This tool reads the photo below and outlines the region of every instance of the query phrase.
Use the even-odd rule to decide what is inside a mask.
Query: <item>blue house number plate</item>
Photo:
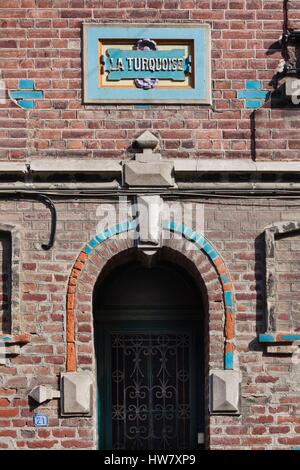
[[[166,25],[131,25],[127,27],[119,25],[100,26],[96,24],[84,24],[84,103],[158,103],[191,104],[211,104],[210,38],[210,26],[203,24],[198,26],[182,25],[176,28]]]
[[[48,416],[43,414],[35,414],[33,418],[34,422],[34,426],[37,427],[47,427],[48,425]]]

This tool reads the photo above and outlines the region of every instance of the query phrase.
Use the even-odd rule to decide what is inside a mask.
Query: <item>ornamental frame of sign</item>
[[[146,90],[155,88],[158,83],[158,79],[154,78],[148,78],[142,79],[136,78],[134,81],[136,87],[138,88],[142,88]],[[138,39],[134,47],[134,50],[157,50],[157,45],[155,41],[150,39]]]

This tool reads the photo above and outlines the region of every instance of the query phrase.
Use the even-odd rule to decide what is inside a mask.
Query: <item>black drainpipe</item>
[[[41,193],[33,192],[11,191],[13,192],[0,192],[0,198],[29,199],[33,199],[38,201],[42,203],[47,206],[50,210],[51,218],[51,224],[49,240],[48,244],[42,244],[41,247],[45,251],[49,250],[53,247],[55,240],[56,229],[57,219],[57,214],[55,206],[52,200],[47,196]]]

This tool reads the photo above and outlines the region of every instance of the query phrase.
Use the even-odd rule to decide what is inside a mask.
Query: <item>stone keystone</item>
[[[155,149],[157,146],[159,142],[159,140],[148,130],[144,132],[134,141],[138,144],[139,147],[145,149],[143,148]]]

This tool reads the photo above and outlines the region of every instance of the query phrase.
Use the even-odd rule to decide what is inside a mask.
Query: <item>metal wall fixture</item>
[[[300,78],[300,31],[295,31],[287,30],[283,35],[283,45],[286,47],[291,46],[295,47],[295,64],[291,63],[287,66],[287,70],[286,71],[287,75],[293,75],[295,74],[297,78]]]

